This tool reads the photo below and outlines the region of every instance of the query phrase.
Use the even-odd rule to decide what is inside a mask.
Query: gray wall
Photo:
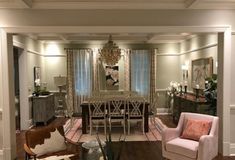
[[[182,55],[180,55],[180,66],[178,67],[181,67],[181,65],[188,63],[188,81],[187,79],[188,89],[190,91],[192,91],[192,61],[195,60],[203,58],[207,58],[212,57],[213,59],[213,73],[216,74],[217,74],[217,68],[216,63],[218,62],[217,57],[217,34],[210,34],[204,35],[206,34],[200,34],[202,35],[195,36],[192,38],[187,40],[180,43],[180,53],[182,53]],[[181,69],[180,72],[180,81],[183,82],[183,74]]]

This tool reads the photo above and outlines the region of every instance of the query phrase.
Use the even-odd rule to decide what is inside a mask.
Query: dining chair
[[[142,122],[142,127],[143,133],[144,135],[144,121],[145,117],[144,119],[145,105],[145,101],[146,101],[144,97],[140,97],[134,96],[136,97],[131,97],[127,99],[127,103],[128,109],[127,116],[128,130],[128,134],[130,134],[130,123],[133,122],[140,122],[138,121]]]
[[[92,134],[92,132],[93,124],[97,123],[97,129],[98,129],[100,121],[101,122],[103,122],[104,126],[104,132],[106,136],[106,113],[107,115],[106,103],[105,99],[104,99],[100,97],[93,97],[95,98],[91,98],[88,100],[89,112],[89,116],[90,130],[90,134]]]
[[[126,107],[126,99],[123,97],[111,97],[113,98],[109,98],[107,99],[108,105],[108,114],[109,124],[110,132],[112,127],[112,122],[121,122],[121,123],[123,126],[124,135],[126,134],[125,123]]]

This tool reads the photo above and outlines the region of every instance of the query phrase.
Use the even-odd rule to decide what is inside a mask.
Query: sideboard
[[[210,111],[210,103],[206,101],[205,97],[198,97],[200,98],[196,99],[195,95],[191,94],[185,94],[183,95],[178,94],[174,95],[173,113],[173,122],[176,123],[178,122],[181,112],[189,112],[198,113],[207,114],[211,114]]]
[[[37,122],[43,122],[45,126],[46,125],[47,125],[48,120],[52,119],[53,118],[55,113],[54,104],[54,95],[53,94],[42,96],[33,96],[32,99],[32,106],[33,122],[35,126]]]

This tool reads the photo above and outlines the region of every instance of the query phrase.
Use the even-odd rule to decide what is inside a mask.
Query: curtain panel
[[[67,67],[68,85],[67,89],[68,99],[68,103],[69,107],[68,112],[77,113],[81,113],[81,111],[80,104],[84,101],[86,101],[88,97],[90,97],[92,91],[93,67],[93,59],[92,50],[90,49],[68,49],[67,52]]]
[[[140,95],[146,97],[149,101],[150,89],[150,71],[151,55],[149,50],[132,50],[131,55],[131,91],[135,91],[136,92]]]
[[[67,54],[67,107],[68,115],[71,117],[74,112],[75,109],[74,104],[75,87],[74,86],[74,64],[73,59],[74,59],[73,57],[74,53],[73,55],[73,51],[72,49],[68,49],[66,50]]]

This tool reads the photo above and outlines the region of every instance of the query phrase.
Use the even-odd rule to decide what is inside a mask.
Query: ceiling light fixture
[[[121,49],[112,41],[112,37],[113,36],[109,35],[109,39],[107,43],[103,46],[103,48],[99,50],[100,57],[102,61],[108,65],[112,66],[116,64],[117,64],[121,57]]]

